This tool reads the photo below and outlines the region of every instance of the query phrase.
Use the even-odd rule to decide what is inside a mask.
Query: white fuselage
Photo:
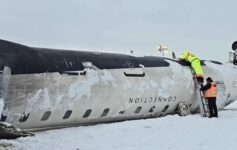
[[[198,107],[197,95],[194,84],[190,66],[183,66],[169,59],[170,67],[149,67],[118,69],[107,69],[101,70],[94,67],[85,68],[83,72],[74,71],[73,74],[61,74],[57,72],[53,73],[28,74],[20,75],[12,75],[9,86],[4,110],[7,115],[7,121],[20,128],[30,130],[48,129],[52,128],[109,122],[152,117],[157,117],[175,113],[178,103],[183,102],[188,103],[192,112],[197,111]],[[203,67],[205,77],[209,76],[219,83],[217,103],[219,109],[223,108],[228,104],[237,99],[237,67],[231,64],[225,64],[221,65],[210,62],[206,62],[206,66]]]

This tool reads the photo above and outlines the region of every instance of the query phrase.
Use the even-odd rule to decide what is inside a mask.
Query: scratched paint
[[[33,95],[28,97],[27,104],[26,103],[25,113],[27,113],[31,112],[32,109],[37,109],[34,107],[37,107],[39,109],[49,109],[51,108],[51,104],[49,96],[49,92],[47,88],[43,88],[45,89],[40,89]]]
[[[116,81],[110,71],[109,71],[105,69],[101,71],[103,72],[102,73],[101,77],[100,77],[102,82],[106,84],[112,83],[110,84],[114,85],[112,86],[115,87],[118,85],[114,82]]]
[[[150,80],[146,81],[141,81],[141,82],[138,87],[137,90],[140,92],[144,93],[152,89],[157,88],[158,88],[158,83],[153,80]]]
[[[85,80],[80,81],[76,81],[70,85],[68,91],[68,95],[70,98],[69,105],[68,103],[69,108],[72,107],[75,102],[76,101],[80,99],[84,96],[87,99],[91,97],[92,87],[96,84],[98,84],[100,80],[98,72],[94,70],[90,69],[86,69],[87,77]]]
[[[162,78],[161,83],[159,90],[159,95],[165,97],[169,97],[171,92],[172,91],[174,86],[175,86],[175,81],[171,78],[167,77],[163,77],[165,78]]]
[[[177,63],[172,61],[167,61],[170,63],[170,67],[173,73],[173,77],[172,75],[174,81],[180,81],[185,85],[186,91],[186,92],[190,92],[188,93],[193,94],[194,90],[191,88],[189,87],[194,87],[194,82],[193,80],[191,71],[189,67],[185,66],[185,67]]]
[[[117,85],[113,76],[110,71],[106,70],[104,70],[100,71],[96,69],[96,70],[90,68],[86,68],[88,69],[85,69],[87,76],[86,74],[86,79],[81,81],[76,81],[76,82],[69,85],[68,94],[68,95],[71,99],[69,103],[69,107],[72,107],[75,102],[83,97],[84,97],[87,99],[89,99],[90,98],[92,94],[92,87],[98,84],[106,84],[104,85],[112,84],[113,87],[117,87]],[[87,67],[91,66],[91,64],[87,62]]]

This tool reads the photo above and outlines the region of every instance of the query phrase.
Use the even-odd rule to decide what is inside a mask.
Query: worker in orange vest
[[[214,82],[213,81],[209,76],[206,80],[207,84],[204,86],[202,86],[200,90],[203,91],[204,95],[204,96],[207,100],[208,101],[208,105],[210,113],[210,117],[209,115],[210,119],[212,117],[218,117],[218,112],[216,104],[217,88],[217,84]]]

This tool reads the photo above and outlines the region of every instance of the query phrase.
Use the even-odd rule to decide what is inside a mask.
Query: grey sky
[[[215,59],[223,61],[227,60],[227,55],[233,41],[237,39],[236,29],[237,25],[236,12],[237,1],[233,0],[217,1],[219,0],[123,0],[0,0],[0,38],[3,39],[17,42],[31,46],[70,49],[107,51],[128,53],[131,49],[138,53],[148,55],[155,52],[156,45],[162,44],[166,44],[179,55],[182,51],[187,49],[204,59]]]

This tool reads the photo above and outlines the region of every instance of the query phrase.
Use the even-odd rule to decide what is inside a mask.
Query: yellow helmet
[[[188,56],[189,52],[186,50],[184,51],[183,52],[181,56],[181,59],[186,59]]]

